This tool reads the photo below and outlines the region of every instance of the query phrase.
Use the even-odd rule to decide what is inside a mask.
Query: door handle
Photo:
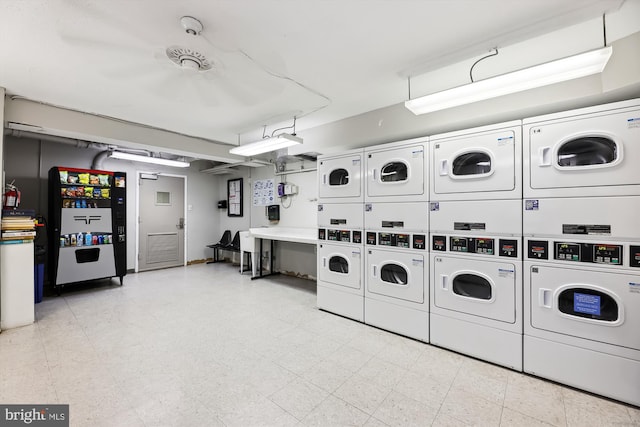
[[[372,172],[372,177],[374,181],[377,179],[377,173],[376,169],[373,169]]]
[[[377,270],[376,265],[372,265],[372,277],[376,277]]]
[[[440,275],[441,281],[441,289],[445,291],[447,290],[448,286],[448,276],[446,275]]]
[[[323,185],[326,185],[326,174],[323,174]]]
[[[539,290],[539,305],[542,307],[551,309],[550,308],[552,307],[551,294],[551,290],[542,288],[540,289]]]
[[[550,155],[551,147],[543,147],[539,149],[540,162],[539,166],[550,166],[551,164],[551,160]]]
[[[322,257],[323,267],[324,268],[326,268],[326,257]]]
[[[448,162],[445,158],[444,160],[441,160],[440,165],[440,173],[439,171],[440,176],[444,176],[448,175]]]
[[[184,229],[185,223],[184,218],[179,218],[178,224],[175,226],[179,229]]]

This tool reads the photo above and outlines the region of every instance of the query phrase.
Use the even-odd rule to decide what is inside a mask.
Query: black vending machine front
[[[59,295],[64,285],[92,280],[119,277],[121,286],[126,272],[126,173],[62,167],[55,167],[49,170],[49,280]]]

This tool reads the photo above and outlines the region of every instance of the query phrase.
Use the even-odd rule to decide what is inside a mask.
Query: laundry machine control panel
[[[352,230],[329,229],[320,228],[318,231],[318,240],[325,240],[337,242],[356,243],[362,243],[362,232],[358,230]]]
[[[501,239],[478,237],[454,236],[449,236],[449,251],[468,254],[495,255],[513,258],[518,258],[518,239]],[[432,251],[447,252],[447,236],[439,235],[432,235]]]
[[[624,262],[624,245],[605,243],[569,242],[563,241],[529,240],[527,243],[527,255],[529,259],[542,260],[547,260],[551,257],[555,260],[573,262],[577,262],[601,264],[616,266],[623,266]],[[629,266],[632,267],[640,268],[640,246],[632,244],[629,248]],[[550,255],[550,249],[554,252]]]
[[[396,247],[400,248],[424,250],[426,249],[426,235],[422,234],[396,233],[377,232],[367,232],[366,238],[367,240],[367,245],[375,245]]]

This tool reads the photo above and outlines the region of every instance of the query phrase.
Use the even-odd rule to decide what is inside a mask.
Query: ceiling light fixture
[[[149,163],[168,166],[177,167],[189,167],[191,163],[187,162],[167,159],[148,156],[143,156],[124,152],[116,151],[110,151],[109,157],[117,159],[134,161],[138,162]]]
[[[250,156],[273,151],[299,144],[302,144],[303,139],[291,134],[284,133],[276,136],[268,137],[259,141],[232,148],[229,153],[244,156]]]
[[[418,115],[476,102],[509,94],[579,78],[602,72],[612,54],[612,46],[603,48],[501,75],[406,101],[404,106],[415,114]]]

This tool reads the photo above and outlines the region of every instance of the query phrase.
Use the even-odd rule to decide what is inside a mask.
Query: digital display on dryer
[[[438,236],[434,235],[433,237],[432,235],[432,250],[435,251],[446,251],[446,237],[444,236]]]
[[[469,239],[464,237],[450,237],[450,247],[452,252],[468,252],[469,250]]]
[[[622,262],[622,247],[617,245],[601,244],[593,244],[593,260],[595,263],[599,263],[616,265],[620,265]]]
[[[475,243],[474,252],[478,254],[491,255],[495,254],[494,253],[494,239],[482,238],[470,239]]]
[[[559,260],[574,261],[581,261],[581,257],[580,244],[574,243],[555,242],[555,259]]]

